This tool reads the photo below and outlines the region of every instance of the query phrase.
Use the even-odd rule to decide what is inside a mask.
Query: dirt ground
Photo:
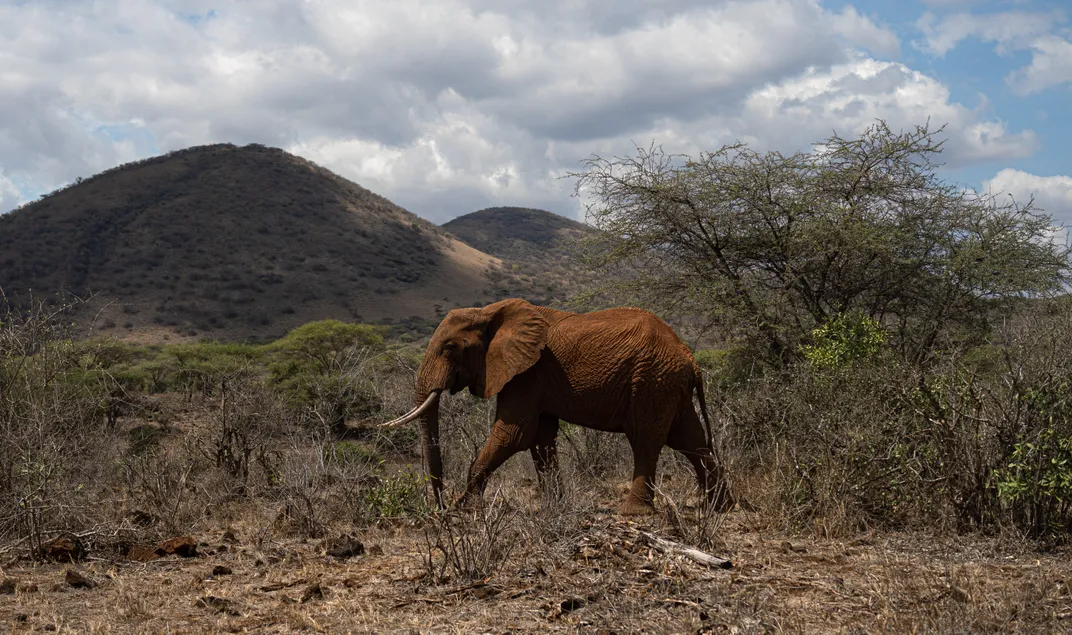
[[[2,571],[6,594],[0,595],[0,619],[10,632],[165,633],[239,632],[420,633],[692,633],[1051,632],[1072,630],[1072,571],[1067,552],[1039,552],[1007,540],[902,534],[865,535],[842,541],[807,539],[762,533],[748,511],[726,515],[718,532],[722,544],[708,553],[731,561],[732,568],[709,567],[656,547],[642,532],[677,540],[662,518],[626,520],[616,516],[609,505],[569,519],[552,533],[517,531],[496,575],[474,581],[452,574],[425,523],[409,520],[371,529],[353,537],[364,546],[363,554],[336,556],[326,554],[339,540],[271,539],[239,525],[197,535],[197,557],[166,556],[146,562],[92,555],[78,564],[41,564],[19,559],[7,562]],[[466,558],[479,559],[507,543],[469,542]],[[68,569],[88,577],[93,588],[72,588]],[[530,515],[508,509],[500,518],[508,527],[514,513],[540,524],[540,512]]]

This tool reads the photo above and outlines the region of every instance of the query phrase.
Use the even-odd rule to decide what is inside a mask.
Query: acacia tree
[[[295,403],[308,408],[308,412],[339,434],[346,431],[345,418],[371,406],[369,364],[384,349],[382,328],[370,325],[346,323],[334,319],[304,324],[267,347],[274,357],[270,365],[271,379],[284,390]]]
[[[1021,203],[1008,196],[966,190],[938,179],[935,160],[944,144],[927,125],[896,133],[880,120],[853,140],[834,135],[803,153],[756,152],[743,144],[728,145],[695,158],[664,153],[660,147],[638,148],[636,157],[588,158],[584,171],[576,173],[578,195],[588,198],[587,219],[601,230],[586,241],[585,252],[589,265],[624,271],[619,289],[651,306],[703,314],[725,333],[748,337],[778,363],[790,362],[814,329],[843,314],[858,314],[878,321],[905,355],[918,361],[951,337],[969,337],[983,333],[989,314],[1015,300],[1060,289],[1067,276],[1069,249],[1056,240],[1051,218],[1035,208],[1031,200]]]

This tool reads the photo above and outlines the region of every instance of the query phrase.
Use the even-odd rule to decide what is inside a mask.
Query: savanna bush
[[[35,548],[54,531],[63,528],[83,526],[99,519],[100,510],[96,499],[105,476],[107,460],[116,453],[116,432],[108,428],[100,382],[84,373],[83,348],[67,338],[58,315],[38,305],[23,313],[0,305],[0,538],[26,537]]]
[[[910,363],[885,344],[875,326],[834,321],[803,354],[807,363],[753,377],[733,390],[714,390],[725,427],[725,444],[753,486],[748,493],[775,523],[834,535],[872,527],[891,528],[920,527],[991,531],[1011,526],[1033,537],[1064,537],[1072,525],[1072,352],[1072,313],[1069,303],[1048,301],[1029,306],[994,330],[985,343],[936,351],[924,364]]]
[[[378,401],[375,396],[375,368],[385,350],[381,328],[369,325],[345,323],[334,319],[305,324],[265,347],[272,357],[269,363],[269,380],[285,397],[293,407],[303,411],[307,420],[337,432],[343,431],[346,418],[364,416],[378,411]]]

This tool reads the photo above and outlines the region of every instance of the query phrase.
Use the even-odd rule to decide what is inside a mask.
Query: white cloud
[[[553,153],[554,143],[483,113],[453,93],[441,97],[444,115],[420,128],[417,139],[404,145],[392,146],[357,139],[315,138],[290,146],[288,150],[326,166],[412,210],[417,211],[438,222],[445,221],[458,213],[496,204],[512,204],[553,209],[563,213],[573,212],[568,203],[571,184],[557,178],[562,160]],[[566,162],[573,165],[582,155],[570,156]]]
[[[196,144],[226,141],[279,146],[307,157],[437,222],[483,206],[512,203],[575,212],[571,182],[557,178],[592,153],[622,153],[653,140],[689,153],[741,139],[763,148],[802,149],[836,129],[845,135],[883,117],[895,127],[949,123],[950,159],[959,163],[1027,155],[1038,145],[1031,130],[1012,131],[990,114],[955,103],[941,82],[900,65],[871,58],[898,55],[899,41],[891,31],[850,6],[830,12],[816,0],[624,0],[610,4],[601,0],[396,0],[389,3],[362,0],[261,1],[255,6],[234,0],[158,3],[141,0],[98,0],[94,2],[0,3],[0,167],[11,181],[45,190],[125,161]]]
[[[949,140],[943,160],[952,167],[988,160],[1028,156],[1040,145],[1033,131],[1010,132],[1000,120],[986,117],[982,110],[972,110],[951,100],[949,89],[933,78],[898,63],[862,59],[855,62],[836,66],[829,70],[808,72],[799,77],[756,91],[746,101],[745,116],[752,129],[777,130],[781,135],[772,138],[783,140],[792,139],[797,145],[827,137],[834,128],[841,134],[861,131],[880,117],[895,129],[902,129],[930,121],[934,127],[946,123],[945,135]]]
[[[1052,35],[1036,39],[1031,45],[1033,56],[1030,64],[1011,73],[1006,79],[1009,84],[1018,94],[1023,95],[1039,92],[1047,88],[1072,81],[1072,41]]]
[[[22,202],[20,193],[11,181],[7,179],[0,170],[0,212],[14,208]]]
[[[1063,225],[1072,225],[1072,175],[1039,176],[1016,169],[1003,169],[992,178],[984,183],[984,190],[1012,195],[1018,202],[1025,203],[1034,196],[1036,206],[1046,212]]]
[[[900,42],[896,35],[886,28],[879,27],[867,17],[862,15],[851,5],[846,5],[841,14],[834,16],[832,20],[835,31],[844,37],[856,47],[868,49],[876,53],[892,58],[898,55],[900,47]]]
[[[984,42],[995,43],[998,54],[1008,54],[1013,51],[1032,50],[1032,60],[1029,65],[1016,69],[1004,78],[1016,93],[1022,96],[1072,81],[1072,42],[1056,33],[1058,26],[1066,21],[1066,15],[1061,10],[1047,13],[1016,11],[984,14],[958,13],[945,15],[940,19],[930,12],[925,13],[917,22],[917,26],[925,35],[925,41],[915,43],[916,47],[935,55],[943,56],[965,38],[975,37]]]
[[[987,14],[977,14],[962,12],[944,15],[940,18],[928,11],[917,22],[917,27],[925,34],[925,40],[915,46],[935,55],[944,55],[964,39],[975,37],[983,41],[997,43],[1000,52],[1027,47],[1034,38],[1051,32],[1055,23],[1063,19],[1061,12],[1044,13],[1017,11],[1009,11]]]

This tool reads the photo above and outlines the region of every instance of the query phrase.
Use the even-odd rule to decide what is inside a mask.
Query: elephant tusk
[[[408,423],[422,415],[428,408],[434,405],[440,394],[440,390],[433,390],[422,404],[417,406],[407,413],[397,418],[382,424],[378,427],[396,427]]]

